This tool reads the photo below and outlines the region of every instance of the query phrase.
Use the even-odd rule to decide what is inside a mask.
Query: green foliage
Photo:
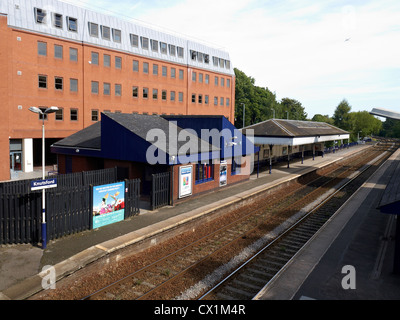
[[[347,101],[347,100],[343,99],[336,109],[333,116],[334,124],[336,126],[344,130],[349,131],[351,130],[351,123],[349,114],[351,109],[351,107]]]
[[[243,107],[245,107],[245,126],[258,123],[274,117],[275,113],[275,118],[286,119],[289,114],[289,119],[298,119],[305,120],[307,117],[304,108],[299,101],[293,99],[285,98],[280,103],[276,99],[276,95],[267,88],[255,86],[255,79],[246,75],[245,73],[235,68],[236,83],[235,90],[235,125],[238,129],[243,127]]]
[[[400,138],[400,122],[399,120],[389,119],[389,118],[382,124],[382,128],[379,134],[380,136],[387,137],[396,138]]]

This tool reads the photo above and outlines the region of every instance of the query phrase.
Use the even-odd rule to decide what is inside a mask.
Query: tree
[[[315,114],[311,121],[320,122],[324,122],[329,124],[334,125],[334,120],[327,115]]]
[[[307,118],[307,113],[306,113],[304,108],[300,102],[294,99],[287,98],[283,98],[281,101],[282,110],[284,113],[284,118],[291,119],[302,120],[306,120]]]
[[[343,99],[336,109],[333,116],[334,124],[336,126],[344,130],[349,131],[351,130],[351,123],[349,114],[351,110],[351,107],[347,101],[347,100]]]
[[[359,134],[360,138],[363,137],[379,134],[382,128],[382,122],[366,111],[361,111],[357,112],[353,112],[349,114],[351,124],[351,128],[352,140],[356,140]]]
[[[236,83],[235,90],[235,126],[239,128],[243,127],[243,107],[245,107],[245,126],[254,124],[273,117],[273,113],[272,109],[277,109],[279,104],[277,103],[275,94],[273,93],[267,88],[255,86],[255,79],[246,75],[245,73],[235,68]]]

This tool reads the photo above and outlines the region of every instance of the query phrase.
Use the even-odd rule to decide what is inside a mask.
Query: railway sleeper
[[[232,292],[236,295],[238,295],[247,298],[253,298],[254,296],[254,294],[238,288],[229,285],[224,287],[225,290]]]
[[[286,244],[297,250],[298,250],[303,246],[305,242],[301,241],[297,238],[293,237],[288,237],[283,240],[282,239],[282,243]]]
[[[256,283],[254,284],[263,286],[268,281],[276,274],[274,273],[267,273],[263,274],[263,278],[258,277],[254,275],[250,275],[245,273],[243,273],[238,276],[238,279],[241,279],[247,282]]]
[[[292,233],[295,237],[297,239],[299,238],[303,240],[308,241],[311,235],[315,233],[310,234],[310,232],[306,233],[301,231],[300,229],[299,231],[295,231]]]
[[[241,281],[241,280],[236,279],[232,282],[235,284],[239,286],[245,287],[250,289],[251,290],[258,290],[258,292],[260,287],[259,285],[255,285],[248,282]]]

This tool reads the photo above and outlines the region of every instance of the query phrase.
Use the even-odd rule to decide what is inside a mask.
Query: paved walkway
[[[217,206],[222,206],[230,202],[239,200],[244,196],[297,177],[316,168],[338,160],[353,153],[369,147],[365,145],[360,145],[321,157],[306,159],[302,165],[300,160],[291,164],[289,170],[286,163],[276,164],[270,175],[267,170],[260,173],[258,179],[255,173],[248,181],[231,186],[224,187],[216,191],[199,196],[191,198],[172,207],[165,207],[153,212],[142,210],[140,215],[115,224],[69,236],[48,243],[46,250],[30,245],[10,245],[0,247],[0,298],[22,299],[29,294],[30,290],[35,290],[35,286],[40,285],[38,273],[46,264],[58,267],[57,272],[68,273],[69,269],[77,268],[77,265],[84,265],[118,248],[133,242],[133,238],[140,239],[150,233],[155,233],[183,222],[194,217],[204,214]]]

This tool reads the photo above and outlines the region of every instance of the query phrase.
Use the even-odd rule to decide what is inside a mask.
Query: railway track
[[[376,166],[384,161],[388,157],[384,157],[367,165],[339,188],[278,237],[258,251],[252,258],[248,260],[231,273],[220,282],[199,298],[199,300],[239,300],[251,299],[273,279],[293,259],[296,254],[316,233],[332,216],[363,183],[375,170],[374,165]]]
[[[186,289],[195,286],[198,281],[230,262],[237,252],[262,239],[265,234],[285,222],[299,219],[292,216],[299,212],[311,202],[321,202],[320,197],[336,185],[361,168],[366,160],[370,161],[383,151],[378,146],[374,150],[355,156],[346,164],[340,167],[334,166],[322,176],[311,176],[294,188],[288,189],[285,197],[267,199],[263,207],[244,213],[238,218],[228,224],[215,229],[207,235],[172,252],[158,260],[97,291],[82,299],[171,299],[176,297],[187,298],[179,295]],[[258,284],[264,286],[266,282],[257,281],[256,274],[264,271],[257,270],[257,265],[253,264],[253,273],[234,280],[219,293],[214,295],[217,288],[203,298],[224,298],[233,299],[239,296],[227,292],[227,288],[235,288],[233,284],[237,285],[236,294],[242,293],[241,299],[250,297],[252,293],[243,294],[244,283],[256,290]],[[284,240],[263,239],[269,242],[280,243],[279,247],[275,247],[275,252],[283,253],[280,257],[270,258],[264,258],[272,268],[267,271],[273,275],[274,269],[291,257],[297,246],[291,238]],[[296,232],[299,237],[307,241],[308,235],[306,228],[309,224],[311,229],[314,233],[317,227],[311,225],[310,220],[301,227],[299,225]],[[196,298],[205,291],[203,287],[200,293],[196,293],[188,298]],[[313,218],[323,224],[325,218],[318,218],[316,213]],[[233,270],[223,270],[222,278]],[[271,224],[268,220],[275,216],[275,224]],[[222,288],[222,283],[217,287]]]

